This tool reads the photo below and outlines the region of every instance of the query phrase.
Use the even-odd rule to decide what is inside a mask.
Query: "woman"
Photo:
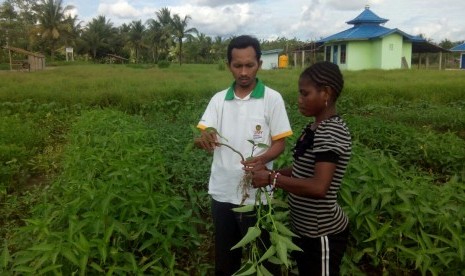
[[[314,121],[307,125],[295,145],[292,167],[275,171],[262,170],[253,172],[253,187],[262,187],[270,185],[274,188],[279,188],[289,192],[289,202],[292,228],[298,237],[293,240],[303,251],[294,253],[300,275],[339,275],[339,268],[348,242],[348,219],[337,202],[337,196],[351,153],[351,138],[350,133],[343,119],[336,112],[336,102],[342,90],[344,81],[338,66],[329,62],[318,62],[302,72],[299,79],[299,97],[298,104],[301,114],[308,117],[314,117]]]

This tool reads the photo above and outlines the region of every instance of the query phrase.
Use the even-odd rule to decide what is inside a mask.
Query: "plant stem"
[[[223,143],[217,142],[216,144],[228,147],[229,148],[236,153],[239,154],[243,162],[245,161],[245,159],[243,155],[238,151],[232,147],[228,145]]]

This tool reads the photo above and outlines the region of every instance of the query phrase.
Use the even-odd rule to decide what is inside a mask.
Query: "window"
[[[325,61],[331,61],[331,46],[326,46]]]
[[[394,49],[394,44],[390,43],[392,44],[389,44],[389,50],[393,51]]]
[[[346,64],[346,44],[342,44],[340,47],[340,63],[342,64]]]
[[[333,48],[333,58],[332,62],[335,64],[338,64],[338,45],[334,45]]]

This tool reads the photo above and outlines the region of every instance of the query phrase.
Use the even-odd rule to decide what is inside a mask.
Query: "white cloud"
[[[254,34],[261,39],[270,39],[278,37],[297,38],[304,41],[319,39],[336,33],[351,27],[345,23],[354,18],[362,12],[366,4],[370,5],[370,9],[379,16],[389,20],[384,27],[397,28],[409,34],[415,35],[421,32],[438,43],[445,38],[456,41],[465,39],[465,27],[462,21],[465,8],[465,0],[445,0],[441,2],[430,0],[296,0],[289,1],[277,0],[260,1],[256,0],[172,0],[157,1],[149,0],[64,0],[77,8],[72,13],[77,13],[80,19],[87,19],[103,14],[117,26],[132,20],[155,18],[155,13],[165,6],[173,13],[177,13],[181,16],[189,15],[192,19],[189,23],[189,27],[194,27],[204,34],[214,36],[218,35],[226,37],[246,33]]]
[[[73,16],[78,16],[79,14],[79,12],[77,8],[75,7],[73,7],[73,8],[67,11],[66,11],[65,15],[68,16],[75,17]]]
[[[196,0],[192,2],[201,6],[219,7],[220,6],[237,4],[254,2],[255,1],[243,0]]]
[[[126,19],[138,17],[142,13],[132,6],[126,1],[124,1],[120,0],[115,3],[111,3],[111,2],[108,3],[104,2],[99,4],[98,9],[99,14],[103,14],[110,17],[114,16],[118,18],[122,18]]]
[[[208,35],[212,35],[229,36],[246,29],[246,27],[254,19],[249,4],[235,4],[216,8],[208,7],[205,6],[197,7],[190,5],[181,6],[172,8],[172,13],[176,13],[182,16],[188,15],[192,18],[188,26],[196,27],[199,31]]]

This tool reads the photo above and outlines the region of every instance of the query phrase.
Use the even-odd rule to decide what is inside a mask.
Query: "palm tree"
[[[67,25],[68,29],[65,36],[64,37],[64,41],[67,47],[68,46],[76,46],[76,40],[80,37],[82,32],[82,28],[81,23],[82,25],[83,21],[79,21],[78,17],[69,15],[64,19],[67,21]]]
[[[157,21],[153,19],[149,19],[146,23],[148,26],[147,32],[150,45],[150,49],[152,50],[152,58],[155,63],[158,61],[158,54],[161,42],[161,38],[162,34],[161,24]]]
[[[34,32],[41,36],[41,38],[50,44],[51,60],[54,61],[54,54],[57,47],[58,43],[60,43],[63,35],[67,33],[69,29],[69,22],[66,18],[66,12],[72,9],[74,7],[69,5],[63,7],[62,0],[42,0],[37,4],[33,8],[37,15],[38,23],[35,28]]]
[[[191,28],[187,29],[188,21],[191,17],[187,15],[182,20],[178,14],[175,14],[172,19],[172,23],[171,23],[173,28],[174,34],[178,42],[179,48],[179,64],[182,65],[182,52],[183,38],[187,36],[189,36],[193,33],[198,33],[197,29],[195,28]]]
[[[210,52],[213,56],[214,57],[214,61],[218,61],[225,58],[226,57],[227,45],[227,44],[224,39],[220,36],[216,36],[215,38],[212,46]]]
[[[200,62],[205,63],[209,63],[211,55],[210,54],[213,42],[212,41],[211,37],[207,36],[203,33],[199,33],[197,36],[196,42],[198,45],[198,51],[197,55],[199,59]]]
[[[171,11],[167,8],[165,7],[156,12],[156,15],[161,28],[160,43],[161,49],[163,54],[165,59],[168,55],[170,45],[171,47],[172,42],[171,37],[172,39],[172,24]]]
[[[110,43],[112,39],[116,34],[116,30],[110,20],[107,20],[106,17],[101,15],[96,18],[93,18],[87,25],[82,35],[82,39],[86,45],[92,56],[94,60],[97,58],[99,52],[104,52],[111,47]]]
[[[8,46],[11,42],[11,37],[16,33],[13,30],[14,26],[17,21],[18,17],[18,15],[14,8],[12,4],[8,2],[4,2],[0,7],[0,45],[6,45]]]
[[[130,29],[129,33],[128,42],[131,45],[135,52],[135,60],[137,64],[139,59],[140,54],[140,50],[145,47],[146,49],[146,45],[143,42],[144,35],[145,31],[145,27],[142,23],[140,19],[139,21],[132,21],[130,25]]]

